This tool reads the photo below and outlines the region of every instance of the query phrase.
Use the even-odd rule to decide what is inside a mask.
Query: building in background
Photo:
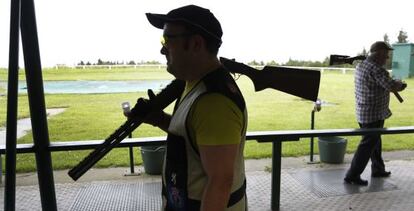
[[[397,43],[392,45],[393,49],[394,48],[393,52],[392,61],[392,76],[395,78],[399,79],[403,79],[408,78],[414,76],[414,43]]]

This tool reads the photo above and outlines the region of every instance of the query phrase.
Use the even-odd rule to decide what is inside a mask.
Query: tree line
[[[286,63],[282,63],[280,64],[276,62],[273,60],[269,62],[258,61],[254,60],[248,63],[249,65],[262,66],[266,65],[277,66],[281,65],[282,66],[293,66],[314,67],[325,67],[329,66],[329,57],[324,57],[326,58],[322,61],[315,61],[295,60],[289,59]],[[407,43],[409,42],[408,37],[408,33],[402,29],[398,32],[398,34],[396,40],[396,41],[392,43]],[[352,56],[356,56],[363,55],[368,56],[368,52],[369,53],[367,49],[363,48],[361,52],[359,52],[355,55],[349,55]],[[383,41],[391,45],[391,42],[389,36],[385,33],[383,37]],[[391,69],[392,65],[392,57],[390,57],[390,58],[387,62],[386,67],[387,69]],[[354,67],[357,65],[355,64],[351,65],[347,64],[345,64],[341,66],[344,67]]]
[[[322,61],[317,61],[295,60],[290,58],[287,62],[283,63],[279,63],[273,60],[267,62],[254,60],[247,63],[248,65],[257,66],[263,66],[267,65],[274,66],[292,66],[315,67],[325,67],[329,66],[329,55]],[[137,62],[132,60],[127,62],[123,61],[106,61],[99,59],[95,63],[80,61],[77,65],[135,65],[146,64],[157,65],[162,64],[158,61],[141,61]],[[397,39],[395,43],[409,43],[407,32],[401,29],[398,34]],[[390,37],[385,33],[383,37],[383,41],[391,45]],[[367,49],[363,48],[362,51],[357,53],[356,55],[363,55],[367,56],[368,54]],[[391,69],[392,59],[391,57],[385,66],[389,69]],[[354,65],[345,64],[344,67],[355,67],[355,63]],[[349,56],[354,56],[353,54]]]
[[[259,66],[270,65],[279,66],[277,65],[285,66],[289,66],[310,67],[328,67],[329,65],[329,57],[324,57],[326,58],[322,61],[311,61],[297,60],[289,59],[287,62],[279,64],[276,62],[272,60],[272,61],[266,63],[262,61],[258,62],[259,61],[254,60],[248,63],[250,65],[255,65]],[[407,32],[402,29],[398,32],[397,39],[394,43],[408,43],[409,41]],[[382,40],[391,46],[391,42],[389,36],[385,33]],[[390,58],[387,62],[386,66],[387,70],[392,68],[392,54],[390,54]],[[368,52],[364,47],[361,52],[357,53],[357,55],[349,55],[352,56],[357,56],[361,55],[368,56]],[[351,65],[347,64],[345,64],[341,66],[344,67],[354,67],[357,65],[355,64]]]
[[[329,66],[329,57],[327,57],[322,61],[314,61],[300,60],[296,60],[289,58],[289,60],[287,62],[283,63],[277,63],[276,61],[272,60],[270,62],[258,61],[254,60],[247,63],[248,65],[255,66],[263,66],[267,65],[272,66],[294,66],[313,67],[325,67]]]
[[[140,61],[138,62],[131,60],[127,62],[125,61],[106,61],[99,58],[97,61],[98,62],[82,61],[78,62],[77,65],[140,65],[144,64],[149,65],[147,64],[153,65],[157,65],[162,64],[158,61],[154,61],[156,60],[150,61]]]

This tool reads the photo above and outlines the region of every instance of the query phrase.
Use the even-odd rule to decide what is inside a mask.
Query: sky
[[[241,62],[260,61],[266,62],[273,60],[281,64],[289,59],[321,61],[331,54],[355,55],[370,46],[374,41],[383,40],[384,33],[388,35],[391,43],[396,42],[398,33],[401,29],[408,33],[408,41],[414,41],[414,13],[407,0],[302,0],[208,0],[202,1],[168,0],[34,0],[35,6],[42,67],[51,67],[57,64],[75,65],[81,61],[96,62],[99,58],[105,61],[146,61],[155,60],[165,64],[165,58],[160,54],[162,30],[152,27],[147,20],[145,14],[147,12],[164,14],[173,9],[190,4],[194,4],[210,9],[221,23],[223,30],[223,43],[218,56],[233,58]],[[10,0],[0,0],[0,67],[8,67],[10,16]],[[23,60],[21,55],[19,66],[23,67]]]

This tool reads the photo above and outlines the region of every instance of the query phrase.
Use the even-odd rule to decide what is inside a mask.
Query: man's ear
[[[192,45],[194,51],[198,52],[204,49],[205,47],[205,39],[200,35],[197,34],[193,36],[193,47]]]

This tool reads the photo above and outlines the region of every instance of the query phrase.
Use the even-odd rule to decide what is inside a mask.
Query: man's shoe
[[[372,173],[371,176],[375,178],[389,177],[391,174],[391,172],[389,171],[384,171],[380,172]]]
[[[360,178],[351,178],[345,177],[344,180],[346,183],[351,184],[363,186],[367,186],[368,185],[368,181],[366,180],[364,180]]]

